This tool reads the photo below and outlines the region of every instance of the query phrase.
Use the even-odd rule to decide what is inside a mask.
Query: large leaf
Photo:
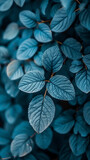
[[[43,60],[43,65],[47,71],[49,71],[53,73],[57,72],[58,71],[59,71],[63,64],[63,58],[59,49],[58,46],[54,46],[49,48],[44,52],[42,62]]]
[[[82,70],[76,74],[75,79],[76,84],[79,89],[83,92],[85,93],[89,93],[90,91],[90,71],[85,69]]]
[[[74,99],[75,95],[75,91],[73,86],[69,79],[66,77],[61,75],[57,75],[55,76],[51,78],[50,77],[50,81],[47,85],[47,89],[50,95],[55,98],[57,99],[64,100],[70,100]]]
[[[89,70],[90,68],[90,54],[83,56],[83,61]]]
[[[14,139],[11,144],[11,152],[14,157],[18,157],[16,156],[22,157],[26,155],[32,151],[32,148],[33,142],[27,134],[21,134],[17,135]]]
[[[54,122],[53,126],[55,131],[61,134],[65,134],[69,132],[72,128],[75,122],[74,120],[73,113],[74,115],[74,111],[70,110],[69,110],[67,111],[66,111],[60,114],[60,115]]]
[[[41,23],[39,24],[37,29],[35,29],[34,34],[35,39],[40,42],[42,43],[46,43],[52,41],[52,33],[48,25],[44,24],[45,23]]]
[[[11,80],[15,80],[21,78],[23,75],[24,74],[23,71],[21,64],[21,62],[17,60],[14,60],[8,64],[7,67],[7,75]]]
[[[87,6],[89,7],[81,12],[79,17],[81,25],[82,25],[87,29],[90,31],[90,5]]]
[[[80,43],[76,40],[72,38],[69,38],[65,40],[61,46],[61,49],[65,56],[71,59],[79,59],[83,56],[82,55],[80,52],[82,47]]]
[[[85,121],[89,124],[87,125],[90,125],[90,101],[89,101],[84,105],[83,112],[84,117]]]
[[[72,134],[69,139],[69,144],[72,151],[74,155],[78,156],[84,153],[85,152],[87,147],[89,143],[89,138],[87,137],[82,137],[79,135]]]
[[[6,10],[10,9],[11,5],[12,7],[13,1],[14,0],[0,0],[0,11],[8,11]]]
[[[43,132],[44,133],[38,134],[36,135],[35,139],[37,146],[41,148],[42,149],[47,149],[51,143],[53,135],[53,133],[51,129],[49,127],[48,129]]]
[[[44,82],[45,78],[44,75],[41,73],[37,71],[33,71],[35,72],[31,71],[27,73],[21,78],[23,79],[21,79],[19,84],[19,88],[22,92],[23,91],[27,93],[32,93],[40,91],[44,86],[45,84],[45,80]]]
[[[28,28],[32,28],[36,26],[36,15],[32,12],[28,10],[23,10],[25,11],[21,11],[19,15],[19,18],[23,25]]]
[[[75,12],[73,12],[71,16],[68,16],[66,10],[63,8],[62,8],[58,10],[57,11],[54,16],[51,22],[51,30],[54,32],[63,32],[67,30],[71,25],[74,21],[76,16]]]
[[[49,96],[45,96],[45,98],[43,95],[39,95],[35,97],[34,97],[30,103],[29,105],[28,114],[29,121],[31,125],[37,133],[40,133],[44,131],[51,123],[54,117],[55,113],[55,108],[54,104],[52,100]]]
[[[30,38],[26,40],[19,46],[17,53],[17,59],[21,60],[25,60],[31,58],[36,52],[38,48],[38,44],[37,41],[31,38]]]
[[[16,4],[20,7],[22,7],[24,5],[25,1],[26,0],[14,0]]]

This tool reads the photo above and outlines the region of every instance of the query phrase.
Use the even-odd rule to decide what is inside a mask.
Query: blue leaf
[[[10,124],[14,124],[19,117],[22,112],[22,107],[20,105],[16,104],[7,109],[5,113],[5,117],[8,123]]]
[[[45,14],[49,1],[50,0],[43,0],[40,6],[42,14],[45,15],[46,13]]]
[[[60,3],[53,5],[50,12],[50,16],[53,18],[57,10],[62,7]]]
[[[0,111],[4,111],[5,110],[9,107],[10,107],[11,103],[11,99],[7,94],[3,93],[1,94],[0,95]]]
[[[19,7],[23,7],[23,6],[25,2],[25,0],[14,0],[15,2]]]
[[[84,105],[83,112],[84,117],[85,121],[89,124],[87,125],[90,125],[90,101],[89,101]]]
[[[9,10],[13,3],[13,0],[0,0],[0,10],[1,12]]]
[[[9,56],[10,56],[7,48],[3,46],[0,46],[0,64],[4,64],[9,62]]]
[[[8,145],[6,146],[0,150],[0,157],[3,159],[11,159],[12,155],[11,156],[10,145]]]
[[[54,73],[58,71],[59,71],[63,64],[63,58],[59,49],[58,46],[54,46],[49,48],[44,52],[42,62],[43,60],[43,65],[46,70],[51,72]]]
[[[85,152],[87,147],[89,143],[89,138],[87,137],[82,137],[79,135],[72,134],[69,139],[69,144],[72,151],[74,155],[79,156]]]
[[[67,77],[60,75],[55,75],[57,76],[52,76],[54,77],[50,78],[50,81],[47,85],[47,89],[50,95],[55,98],[57,99],[64,100],[70,100],[74,99],[75,95],[75,91],[73,86],[69,79]]]
[[[44,133],[38,134],[36,135],[35,139],[37,146],[41,148],[42,149],[47,149],[51,143],[53,135],[53,133],[51,129],[49,127],[48,129],[43,132]]]
[[[3,39],[8,40],[12,40],[13,39],[18,35],[19,31],[18,24],[14,22],[13,22],[9,24],[6,28],[3,35]]]
[[[3,145],[1,146],[6,145],[9,143],[10,143],[10,136],[7,131],[1,128],[0,129],[0,145]]]
[[[82,54],[80,52],[82,47],[80,43],[76,40],[72,38],[69,38],[65,40],[61,46],[61,49],[65,56],[71,59],[78,59],[82,58]]]
[[[62,113],[60,115],[54,122],[53,125],[54,130],[58,133],[61,134],[65,134],[69,132],[72,128],[73,127],[75,122],[73,117],[74,113],[74,111],[72,110],[67,110],[69,111],[65,111]]]
[[[55,108],[54,104],[52,100],[49,96],[45,96],[45,98],[43,95],[39,95],[35,97],[34,97],[30,103],[29,105],[28,114],[29,121],[31,125],[37,133],[40,133],[44,131],[51,123],[54,117],[55,113]]]
[[[52,41],[52,33],[48,25],[44,24],[45,23],[40,23],[39,25],[38,23],[38,27],[36,30],[35,28],[34,35],[35,38],[38,42],[45,43]]]
[[[23,25],[28,28],[34,28],[36,25],[36,15],[32,12],[28,10],[23,10],[25,11],[21,11],[19,15],[19,18]]]
[[[33,129],[30,125],[28,121],[24,121],[22,122],[15,127],[13,131],[12,138],[13,138],[19,134],[23,134],[22,133],[29,135],[27,136],[32,136],[34,134],[34,130]]]
[[[19,89],[24,92],[29,93],[34,93],[39,91],[44,87],[45,83],[45,78],[43,74],[37,71],[33,71],[35,72],[31,71],[27,73],[22,77],[22,79],[20,81],[19,85]]]
[[[89,70],[90,68],[90,54],[83,56],[83,61]]]
[[[14,139],[11,144],[11,152],[14,157],[18,157],[16,156],[22,157],[26,155],[32,151],[32,148],[33,142],[29,137],[27,134],[20,134],[18,135],[14,138]]]
[[[24,160],[37,160],[32,154],[30,154],[26,156],[25,155]]]
[[[81,25],[90,31],[90,5],[88,5],[88,8],[82,11],[79,16],[80,21]]]
[[[83,67],[83,63],[82,62],[78,60],[73,60],[75,61],[72,61],[71,65],[69,70],[71,71],[69,72],[75,73],[79,72]]]
[[[11,80],[15,80],[21,78],[23,75],[24,74],[23,71],[21,64],[21,62],[17,60],[14,60],[8,64],[7,67],[7,75]]]
[[[31,58],[36,52],[38,48],[38,44],[37,41],[31,38],[30,38],[26,40],[22,43],[21,44],[18,49],[17,54],[17,59],[21,60],[25,60]]]
[[[39,51],[37,55],[34,56],[34,61],[38,66],[42,66],[42,62],[43,52],[41,51]]]
[[[75,80],[77,86],[81,91],[85,93],[89,93],[90,91],[90,71],[88,70],[82,69],[84,70],[82,70],[76,74],[75,79]]]
[[[76,15],[74,11],[71,16],[68,16],[66,10],[63,8],[62,8],[58,10],[57,11],[54,16],[51,22],[51,30],[54,32],[58,32],[58,33],[66,31],[72,24],[74,22]]]

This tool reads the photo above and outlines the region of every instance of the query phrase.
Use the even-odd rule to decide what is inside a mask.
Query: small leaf
[[[15,2],[19,7],[23,7],[23,6],[25,2],[25,0],[14,0]]]
[[[58,9],[53,18],[51,22],[51,30],[54,32],[58,32],[58,33],[66,31],[72,24],[74,22],[76,15],[74,11],[71,15],[72,16],[68,16],[66,10],[63,8],[59,9]]]
[[[7,75],[11,80],[15,80],[21,78],[23,75],[24,74],[23,71],[21,64],[21,62],[17,60],[14,60],[8,64],[7,67]]]
[[[11,99],[10,96],[6,95],[8,94],[3,93],[1,94],[0,95],[0,111],[4,111],[5,110],[9,107],[10,107],[11,103]]]
[[[45,15],[46,13],[45,14],[49,1],[50,0],[43,0],[40,6],[42,14]]]
[[[34,34],[35,39],[39,42],[44,43],[46,43],[52,41],[52,33],[49,27],[47,27],[49,26],[43,23],[41,23],[39,24],[37,29],[35,29]]]
[[[36,52],[38,48],[38,44],[37,41],[31,38],[30,38],[26,40],[22,43],[21,44],[18,49],[17,54],[17,59],[21,60],[25,60],[31,58]]]
[[[8,40],[12,40],[13,39],[18,35],[19,31],[18,24],[14,22],[13,22],[9,24],[6,28],[3,35],[3,39]]]
[[[83,61],[89,70],[90,68],[90,54],[83,56]]]
[[[0,145],[2,146],[6,145],[5,146],[10,143],[10,136],[7,131],[1,128],[0,129]]]
[[[32,72],[34,71],[29,71],[31,72],[26,73],[22,78],[20,81],[19,85],[19,89],[24,92],[29,93],[34,93],[39,91],[44,87],[45,83],[44,79],[45,81],[45,79],[44,75],[41,73],[37,71]]]
[[[28,10],[23,10],[25,11],[21,11],[19,15],[19,18],[23,25],[28,28],[34,28],[36,25],[36,15],[32,12]]]
[[[75,121],[74,120],[74,116],[73,118],[74,111],[72,110],[67,110],[69,111],[65,111],[62,113],[60,115],[54,122],[53,125],[54,130],[58,133],[61,134],[65,134],[69,132],[72,128],[74,125]]]
[[[0,46],[0,64],[4,64],[9,62],[9,56],[10,56],[7,48],[3,46]]]
[[[82,56],[80,52],[82,47],[80,43],[76,40],[72,38],[69,38],[65,40],[61,46],[61,49],[65,56],[71,59],[80,59]]]
[[[53,72],[54,73],[58,71],[59,71],[63,64],[63,58],[59,49],[58,46],[54,46],[49,48],[44,52],[42,62],[43,60],[43,65],[47,71]]]
[[[89,93],[90,91],[90,71],[88,70],[82,69],[84,70],[82,70],[76,74],[75,79],[75,80],[77,86],[81,91],[85,93]]]
[[[74,99],[75,95],[75,91],[73,86],[69,79],[67,77],[60,75],[55,75],[57,76],[52,76],[54,77],[50,78],[50,81],[47,85],[47,89],[50,95],[55,98],[57,99],[64,100],[70,100]]]
[[[33,141],[27,136],[29,135],[24,134],[21,134],[17,135],[14,139],[11,144],[11,152],[14,157],[18,157],[16,156],[22,157],[26,155],[32,151],[32,149]]]
[[[82,137],[79,135],[72,134],[69,139],[69,144],[72,151],[74,155],[78,156],[83,154],[86,150],[87,147],[89,143],[89,138],[87,137]]]
[[[78,60],[73,60],[75,61],[72,61],[71,65],[69,70],[71,71],[69,72],[75,73],[79,72],[83,67],[83,63],[82,62]]]
[[[3,12],[9,10],[13,3],[13,0],[0,0],[0,11]]]
[[[44,133],[38,134],[36,135],[35,139],[37,146],[41,148],[42,149],[47,149],[51,143],[53,135],[53,133],[51,129],[49,127],[48,129],[43,132]]]
[[[0,150],[0,156],[2,159],[6,159],[7,156],[9,160],[10,158],[11,160],[12,154],[11,156],[10,145],[8,145],[4,147]]]
[[[85,121],[89,124],[87,125],[90,125],[90,101],[89,101],[84,105],[83,112],[84,117]]]
[[[48,96],[43,97],[43,95],[39,95],[35,97],[34,97],[30,103],[29,105],[28,114],[29,121],[31,125],[37,133],[40,133],[44,131],[51,123],[54,117],[55,113],[55,107],[53,102],[51,98]]]

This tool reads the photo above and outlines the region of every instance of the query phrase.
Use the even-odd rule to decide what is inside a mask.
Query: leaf
[[[55,98],[57,99],[64,100],[70,100],[74,99],[75,95],[75,91],[73,86],[69,79],[67,77],[60,75],[55,75],[57,76],[52,76],[54,77],[50,78],[50,82],[48,83],[47,84],[47,89],[50,95]]]
[[[5,117],[8,123],[10,124],[14,124],[19,117],[22,112],[22,107],[20,105],[16,104],[7,109],[5,113]]]
[[[60,115],[54,122],[53,125],[54,130],[58,133],[61,134],[65,134],[69,132],[72,128],[74,125],[75,121],[74,120],[74,116],[73,118],[74,111],[72,110],[67,110],[69,111],[65,111],[62,113]]]
[[[42,14],[45,15],[46,13],[45,14],[49,1],[50,0],[43,0],[40,6]]]
[[[69,144],[72,151],[74,155],[78,156],[84,153],[85,152],[87,147],[89,143],[89,138],[87,137],[82,137],[79,135],[72,134],[69,139]]]
[[[40,51],[34,56],[34,60],[35,64],[39,65],[37,66],[42,66],[42,59],[43,53],[44,52]]]
[[[9,133],[5,130],[1,128],[0,129],[0,144],[1,146],[6,145],[10,143],[10,137]]]
[[[22,60],[26,60],[32,57],[33,57],[33,56],[36,52],[38,48],[38,45],[37,41],[31,38],[30,38],[26,40],[22,43],[21,44],[18,49],[17,54],[17,59]]]
[[[34,35],[35,38],[38,42],[45,43],[52,41],[52,33],[49,27],[47,27],[49,26],[43,23],[39,23],[41,24],[38,24],[38,28],[36,30],[35,28]]]
[[[18,35],[19,31],[18,24],[14,22],[13,22],[9,24],[6,28],[3,35],[3,39],[8,40],[12,40],[13,39]]]
[[[84,105],[83,112],[84,117],[85,121],[89,124],[87,125],[90,125],[90,101],[89,101]]]
[[[58,46],[54,46],[49,48],[44,52],[42,60],[43,65],[46,70],[51,72],[54,73],[58,71],[59,71],[63,64],[63,58],[59,49]]]
[[[3,12],[9,10],[13,3],[13,0],[0,0],[0,11]]]
[[[82,70],[76,74],[75,79],[75,80],[77,86],[81,91],[85,93],[89,93],[90,91],[90,71],[88,70],[82,69],[84,70]]]
[[[9,56],[10,56],[7,48],[3,46],[0,46],[0,64],[4,64],[9,62]]]
[[[34,71],[29,71],[31,72],[26,73],[22,78],[20,81],[19,85],[19,89],[24,92],[29,93],[34,93],[39,91],[44,87],[45,83],[44,79],[45,81],[45,79],[44,75],[41,73],[37,71],[32,72]]]
[[[1,94],[0,95],[0,112],[6,110],[9,106],[10,108],[11,103],[11,99],[7,94],[3,93]]]
[[[88,5],[88,8],[82,11],[79,16],[80,21],[81,25],[90,31],[90,5]]]
[[[0,150],[0,156],[2,159],[6,159],[7,156],[7,159],[11,159],[12,156],[10,150],[10,145],[8,145],[6,146]]]
[[[68,16],[66,10],[63,8],[59,9],[58,9],[53,18],[51,22],[51,29],[53,32],[57,32],[58,33],[66,31],[72,24],[74,22],[76,15],[74,11],[71,16]]]
[[[23,6],[25,2],[25,0],[14,0],[15,2],[19,7],[23,7]]]
[[[26,155],[32,151],[32,147],[33,141],[29,138],[27,134],[20,134],[18,135],[14,138],[14,139],[11,144],[11,152],[14,157],[18,157],[16,156],[22,157]]]
[[[83,56],[83,61],[89,70],[90,68],[90,54]]]
[[[48,96],[43,97],[43,95],[39,95],[35,97],[34,97],[30,103],[29,105],[28,114],[29,121],[34,130],[38,133],[42,133],[51,123],[54,117],[55,113],[55,107],[53,102],[51,98]]]
[[[32,12],[28,10],[23,10],[25,11],[21,11],[19,15],[19,18],[23,25],[28,28],[32,28],[36,27],[36,15]]]
[[[21,62],[17,60],[14,60],[10,62],[7,66],[7,77],[8,75],[9,79],[14,80],[21,78],[23,75],[24,74],[23,71],[21,64]]]
[[[30,154],[26,156],[25,155],[24,160],[38,160],[33,156],[35,155]]]
[[[71,59],[80,59],[82,56],[80,52],[82,47],[80,43],[76,40],[72,38],[69,38],[65,40],[61,46],[61,49],[65,56]]]
[[[75,61],[72,61],[71,65],[69,70],[71,71],[69,72],[75,73],[79,72],[83,67],[83,63],[82,62],[78,60],[73,60]]]
[[[36,135],[35,140],[36,143],[38,147],[40,147],[42,149],[47,149],[51,143],[53,135],[53,133],[51,129],[49,127],[48,129],[43,132],[44,133],[38,134]]]
[[[28,121],[23,121],[15,127],[13,131],[12,138],[13,138],[19,134],[23,134],[22,133],[29,135],[27,136],[32,136],[34,134],[34,130],[33,129],[29,123]]]

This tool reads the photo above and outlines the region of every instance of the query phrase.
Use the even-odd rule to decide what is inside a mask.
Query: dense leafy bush
[[[90,93],[90,36],[90,4],[89,0],[13,0],[0,0],[0,78],[0,126],[0,157],[2,160],[6,159],[25,160],[90,160]]]

